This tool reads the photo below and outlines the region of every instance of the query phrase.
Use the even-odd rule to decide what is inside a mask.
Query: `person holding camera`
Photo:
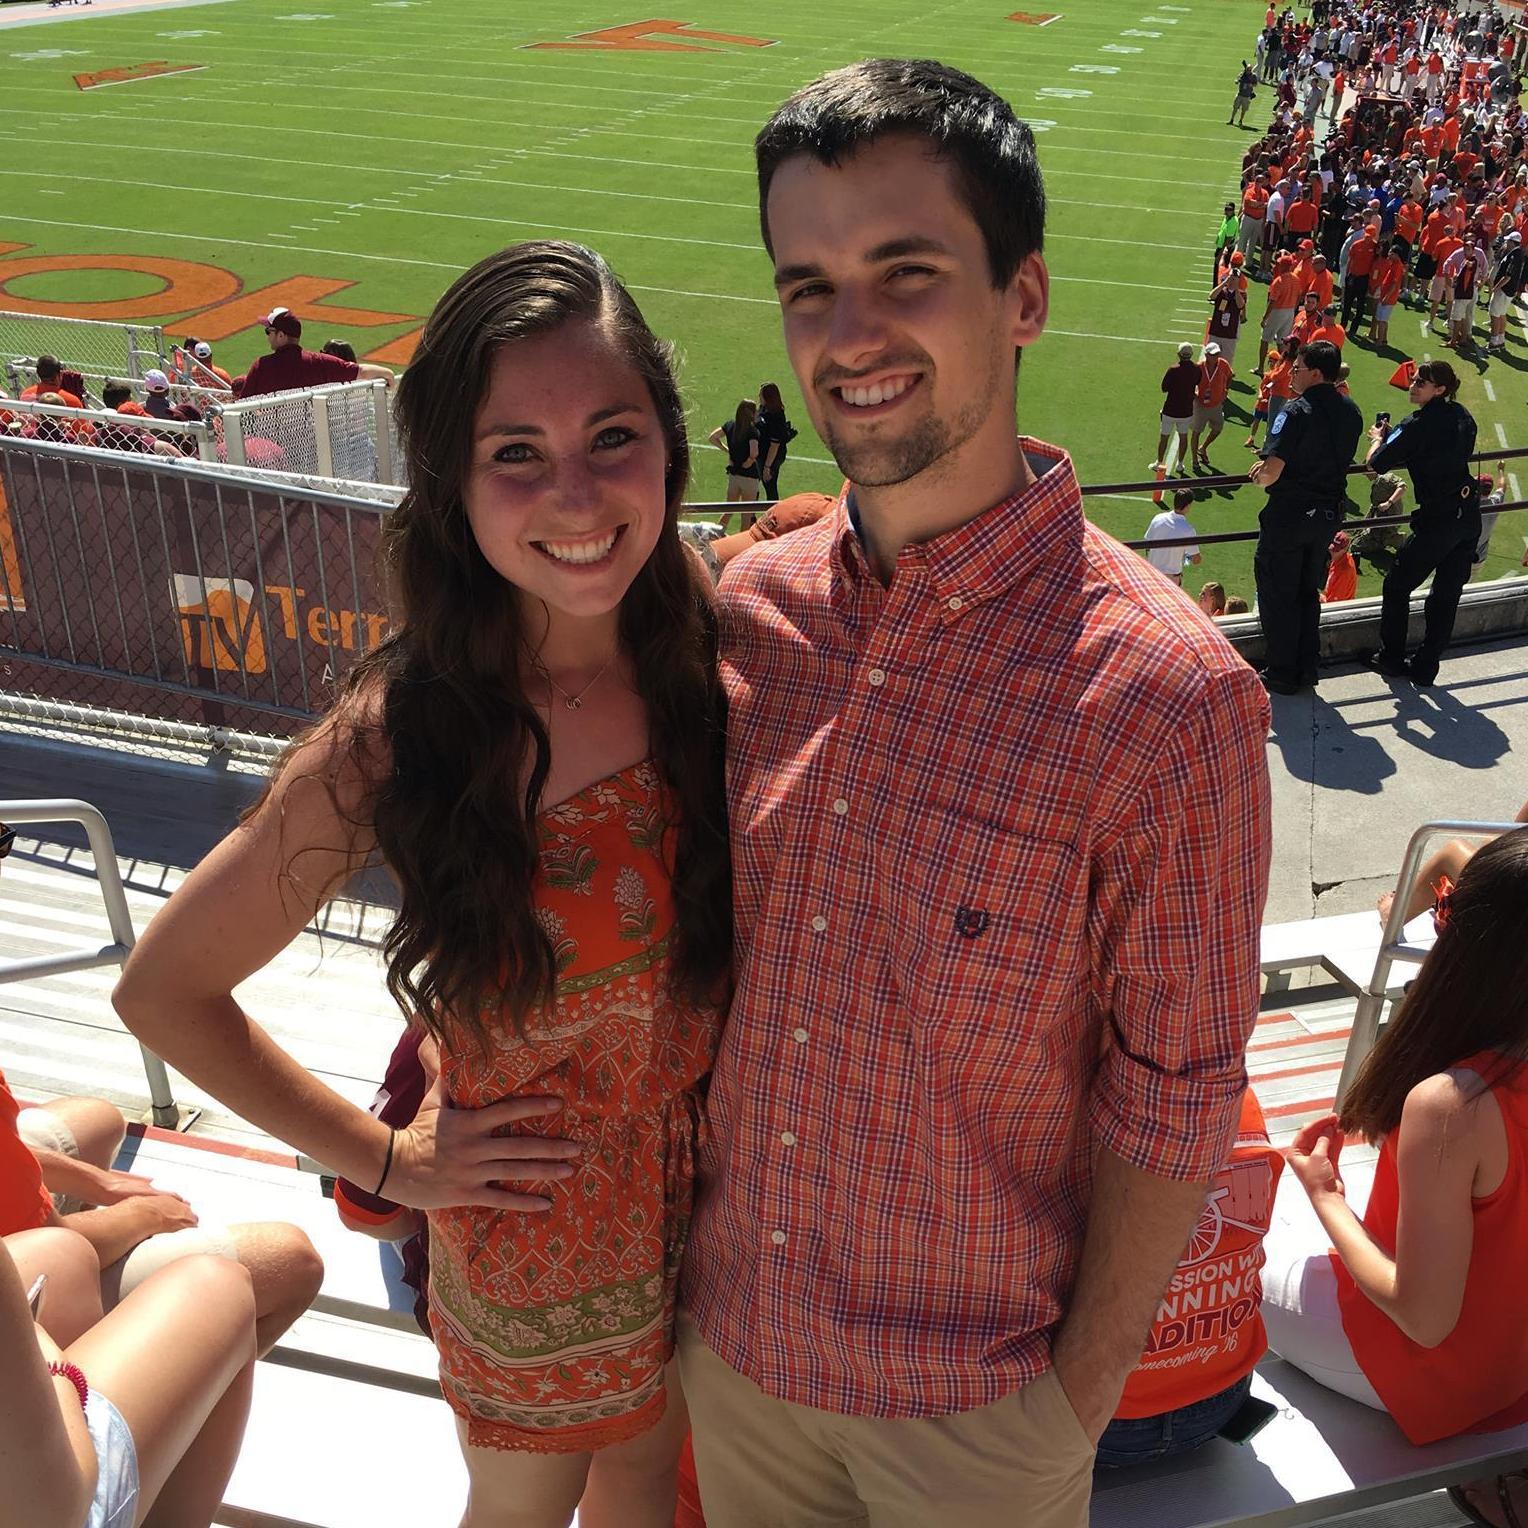
[[[1336,390],[1341,355],[1328,340],[1301,345],[1289,370],[1296,395],[1273,425],[1248,479],[1267,490],[1254,562],[1259,612],[1266,643],[1266,660],[1258,675],[1271,694],[1292,695],[1316,683],[1319,642],[1320,593],[1326,577],[1330,545],[1342,522],[1346,473],[1362,433],[1362,416],[1356,404]]]
[[[1466,408],[1455,400],[1460,380],[1447,361],[1428,361],[1418,367],[1408,390],[1416,409],[1391,430],[1377,423],[1370,433],[1372,443],[1364,465],[1372,474],[1403,466],[1410,470],[1416,499],[1408,536],[1383,584],[1379,650],[1370,657],[1370,667],[1387,676],[1408,678],[1421,687],[1435,682],[1441,655],[1450,640],[1461,592],[1469,578],[1482,528],[1479,489],[1470,461],[1476,445],[1477,424]],[[1408,662],[1406,648],[1411,593],[1431,574],[1433,582],[1426,601],[1423,641]]]

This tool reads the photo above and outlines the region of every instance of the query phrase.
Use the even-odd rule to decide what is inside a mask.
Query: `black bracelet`
[[[376,1188],[373,1192],[373,1197],[379,1197],[388,1178],[393,1160],[394,1149],[396,1138],[396,1130],[390,1130],[389,1137],[383,1168]]]

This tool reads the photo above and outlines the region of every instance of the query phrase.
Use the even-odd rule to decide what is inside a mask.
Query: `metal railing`
[[[228,401],[233,394],[225,387],[209,388],[177,378],[174,373],[166,373],[170,383],[170,398],[173,404],[189,404],[203,412]],[[88,406],[101,407],[105,387],[114,380],[131,383],[138,394],[145,393],[140,379],[131,378],[120,372],[108,373],[72,368],[84,387],[82,399]],[[5,384],[14,398],[27,387],[39,384],[35,357],[8,357],[0,365],[5,375]]]
[[[113,940],[110,944],[58,954],[0,960],[0,984],[124,964],[135,943],[135,934],[110,831],[102,812],[85,801],[70,799],[0,801],[0,821],[11,827],[45,823],[74,823],[84,827]],[[148,1083],[154,1124],[174,1129],[180,1121],[165,1063],[139,1042]]]
[[[166,353],[162,327],[143,323],[125,324],[0,309],[0,357],[32,357],[51,353],[68,368],[94,373],[140,379],[147,370],[165,367]]]
[[[400,482],[401,457],[397,450],[387,385],[382,381],[360,380],[224,403],[220,414],[228,462],[238,465],[260,465],[262,459],[253,446],[257,440],[279,452],[279,470],[315,478],[394,484]]]
[[[1439,836],[1464,837],[1492,837],[1527,826],[1520,823],[1437,821],[1422,824],[1409,838],[1372,974],[1357,1003],[1336,1096],[1336,1108],[1340,1106],[1361,1065],[1374,1046],[1385,1002],[1396,993],[1391,980],[1392,967],[1398,962],[1421,964],[1431,947],[1410,943],[1405,940],[1406,911],[1420,872],[1427,846]]]
[[[148,415],[126,414],[111,410],[45,404],[32,400],[0,400],[0,416],[13,415],[22,420],[55,420],[59,428],[72,437],[72,441],[43,443],[88,445],[95,449],[134,455],[144,454],[136,446],[124,443],[137,431],[194,442],[196,455],[206,461],[218,460],[217,434],[211,422],[167,420]],[[24,426],[20,438],[39,438],[35,433],[29,437]]]

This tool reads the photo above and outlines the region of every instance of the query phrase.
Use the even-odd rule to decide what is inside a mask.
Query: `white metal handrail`
[[[0,984],[124,964],[135,943],[135,934],[118,866],[112,836],[103,814],[89,803],[75,799],[0,800],[0,821],[11,827],[23,824],[73,822],[85,829],[113,940],[100,948],[0,961]],[[164,1062],[139,1042],[149,1086],[154,1123],[173,1129],[178,1125],[178,1112]]]
[[[1409,943],[1404,938],[1406,908],[1419,875],[1427,846],[1438,836],[1491,837],[1528,825],[1519,823],[1452,821],[1425,822],[1412,834],[1406,850],[1371,978],[1358,1000],[1335,1101],[1339,1108],[1358,1070],[1375,1043],[1380,1017],[1389,994],[1391,968],[1398,961],[1420,964],[1431,947]]]

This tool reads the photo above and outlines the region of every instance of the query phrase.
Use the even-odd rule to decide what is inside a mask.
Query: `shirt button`
[[[952,596],[946,603],[946,608],[952,612],[957,612],[963,608],[965,603],[962,597],[958,596]]]
[[[884,684],[886,676],[884,672],[880,668],[869,670],[868,679],[869,684],[873,687],[879,687]]]
[[[801,1044],[806,1042],[808,1038],[808,1031],[804,1028],[799,1027],[793,1030],[792,1038],[796,1043]]]
[[[781,1133],[780,1139],[781,1144],[787,1147],[791,1147],[795,1145],[797,1139],[793,1132],[787,1131]]]
[[[825,917],[819,914],[813,917],[811,921],[811,928],[815,931],[820,933],[826,931],[828,925]]]
[[[832,807],[834,813],[841,816],[847,814],[849,809],[849,804],[845,798],[838,798],[834,800]]]
[[[770,1237],[771,1242],[777,1246],[784,1245],[787,1239],[786,1234],[783,1230],[777,1229],[771,1232]]]

